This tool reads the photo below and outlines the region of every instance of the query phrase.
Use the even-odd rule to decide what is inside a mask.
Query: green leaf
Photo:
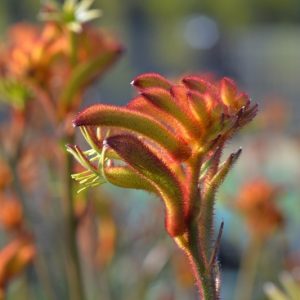
[[[268,298],[268,299],[273,300],[291,300],[277,287],[272,283],[270,282],[266,282],[264,286],[264,290]]]
[[[74,121],[74,126],[111,126],[129,130],[147,137],[158,143],[171,153],[176,159],[186,159],[191,155],[191,151],[186,142],[179,136],[177,136],[153,118],[145,114],[126,108],[112,106],[108,105],[98,104],[99,105],[94,105],[86,109],[78,115]]]
[[[217,172],[210,181],[207,185],[208,185],[205,196],[205,201],[209,201],[209,199],[213,198],[213,196],[216,192],[218,188],[224,180],[236,161],[237,161],[240,155],[241,155],[242,150],[241,148],[236,152],[231,154],[228,158],[219,168]]]
[[[16,79],[6,78],[2,78],[0,81],[0,101],[2,100],[3,102],[13,106],[19,109],[23,109],[27,101],[32,98],[32,92],[28,86],[22,82]]]
[[[280,280],[289,299],[294,300],[300,299],[300,287],[299,283],[291,274],[287,272],[283,272],[280,277]]]
[[[240,156],[242,150],[240,149],[236,152],[231,154],[227,160],[220,166],[217,172],[210,181],[206,182],[204,179],[205,185],[201,188],[204,190],[202,198],[201,207],[199,218],[199,225],[202,229],[202,238],[207,244],[211,237],[211,233],[213,229],[213,219],[215,199],[215,195],[219,187],[227,175],[229,171]]]
[[[117,48],[114,50],[108,50],[101,53],[96,57],[86,62],[77,65],[73,72],[71,77],[60,98],[60,104],[63,110],[68,108],[72,105],[72,101],[79,90],[81,90],[93,80],[98,76],[101,76],[114,61],[115,61],[122,51],[121,48]]]

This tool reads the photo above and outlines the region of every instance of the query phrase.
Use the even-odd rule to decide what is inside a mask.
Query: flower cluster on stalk
[[[164,202],[166,214],[166,229],[170,236],[175,237],[182,236],[186,233],[190,222],[196,218],[200,222],[207,222],[206,226],[210,228],[213,209],[215,192],[233,164],[241,154],[241,148],[230,155],[227,160],[221,162],[221,155],[225,144],[233,135],[236,131],[252,120],[257,111],[257,105],[252,103],[247,95],[238,91],[235,83],[230,79],[224,78],[219,82],[208,81],[203,77],[194,75],[183,77],[179,83],[174,84],[159,74],[149,73],[140,75],[132,81],[132,85],[136,88],[139,94],[124,107],[120,107],[103,104],[97,104],[90,107],[78,114],[74,121],[74,126],[79,126],[91,149],[84,151],[75,145],[68,145],[68,149],[86,170],[81,173],[74,174],[73,178],[81,183],[83,189],[89,186],[95,186],[108,182],[121,187],[145,190],[157,194]]]
[[[41,13],[42,18],[45,22],[40,26],[27,23],[17,23],[9,29],[7,41],[0,48],[0,97],[21,109],[29,99],[47,97],[47,108],[52,108],[54,114],[59,114],[60,120],[69,112],[78,108],[84,91],[94,80],[99,78],[116,60],[122,51],[122,45],[105,31],[91,26],[87,22],[99,16],[99,10],[88,10],[93,1],[66,1],[62,7],[55,3],[45,4]]]

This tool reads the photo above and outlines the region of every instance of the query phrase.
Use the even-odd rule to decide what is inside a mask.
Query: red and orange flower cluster
[[[223,165],[219,165],[220,157],[225,142],[240,128],[250,121],[255,116],[258,106],[251,104],[248,95],[239,92],[234,82],[226,77],[218,83],[212,83],[199,76],[185,76],[178,85],[172,83],[160,75],[151,73],[138,76],[132,83],[139,92],[139,96],[130,101],[126,107],[118,107],[102,104],[92,106],[80,113],[74,121],[75,126],[84,126],[85,135],[90,144],[99,157],[105,152],[102,158],[103,165],[96,166],[90,161],[88,156],[76,146],[69,146],[69,150],[94,176],[89,173],[89,178],[80,176],[75,178],[85,184],[89,182],[93,185],[97,185],[97,176],[102,177],[112,183],[123,187],[144,189],[158,194],[164,201],[166,208],[166,227],[169,234],[174,237],[185,233],[190,219],[194,213],[195,206],[204,205],[205,198],[210,198],[234,161],[239,157],[240,151],[233,153]],[[94,129],[99,127],[111,129],[101,136]],[[122,160],[128,164],[124,167],[116,164],[116,160]]]
[[[76,107],[84,89],[90,84],[92,80],[99,77],[117,58],[122,50],[120,44],[104,31],[96,29],[84,24],[80,33],[76,34],[71,33],[65,28],[54,22],[47,22],[42,27],[24,23],[14,25],[10,30],[8,36],[8,40],[0,49],[0,70],[1,76],[0,80],[7,80],[19,83],[26,86],[34,93],[33,97],[40,97],[41,93],[47,95],[50,102],[48,106],[58,108],[53,110],[60,113],[67,112]]]
[[[0,177],[0,225],[5,232],[8,240],[7,244],[0,252],[0,290],[3,294],[7,283],[33,261],[35,254],[34,238],[27,232],[21,200],[25,201],[30,198],[33,187],[32,183],[39,184],[38,176],[40,167],[39,158],[43,157],[50,164],[53,160],[59,166],[56,171],[59,179],[67,164],[65,152],[61,150],[60,143],[75,134],[67,129],[65,123],[70,123],[68,116],[73,116],[77,110],[83,98],[84,91],[112,65],[119,56],[122,50],[120,43],[103,30],[92,27],[86,23],[99,15],[99,10],[89,8],[94,1],[66,1],[61,5],[52,3],[43,5],[42,14],[46,22],[38,26],[26,23],[17,24],[11,27],[5,40],[0,45],[0,101],[8,104],[10,114],[5,121],[1,120],[0,138],[2,142],[1,146]],[[60,190],[69,189],[72,194],[72,186],[65,186]],[[67,170],[65,175],[70,177]]]
[[[225,144],[234,134],[239,129],[252,120],[257,112],[257,105],[253,105],[247,95],[238,91],[234,81],[224,77],[219,83],[209,81],[199,76],[185,76],[177,85],[158,74],[151,73],[138,76],[131,84],[138,89],[139,95],[123,107],[100,104],[94,105],[86,109],[75,118],[74,125],[79,126],[91,149],[83,152],[77,145],[68,145],[67,149],[86,170],[80,173],[73,174],[73,178],[83,185],[82,189],[99,185],[108,182],[121,187],[143,190],[154,193],[163,200],[166,214],[165,223],[167,232],[187,255],[192,266],[201,298],[217,299],[220,291],[217,256],[223,225],[221,225],[217,241],[213,244],[214,221],[213,221],[215,197],[216,191],[241,153],[241,149],[231,155],[221,164],[221,155]]]

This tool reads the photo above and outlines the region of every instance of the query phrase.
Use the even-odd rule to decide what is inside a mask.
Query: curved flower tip
[[[206,79],[199,76],[193,75],[188,75],[190,76],[186,76],[181,80],[184,85],[189,89],[193,91],[196,91],[202,94],[207,92],[213,88],[210,82]]]
[[[204,144],[214,139],[220,134],[230,138],[235,131],[249,122],[257,114],[257,106],[251,104],[248,96],[244,93],[239,92],[234,82],[226,77],[218,84],[211,83],[197,76],[188,76],[182,79],[184,85],[172,84],[160,74],[150,73],[137,76],[132,83],[140,91],[140,100],[138,110],[133,104],[123,108],[106,105],[95,105],[80,113],[74,121],[75,126],[114,126],[142,134],[154,140],[174,153],[173,148],[177,156],[185,159],[189,157],[193,150],[186,147],[198,149]],[[177,147],[167,142],[172,140],[177,143]],[[175,150],[180,145],[181,151]]]
[[[73,122],[74,126],[107,126],[114,127],[143,135],[148,138],[169,150],[177,159],[185,159],[190,156],[190,149],[186,142],[179,136],[172,133],[169,129],[162,125],[156,120],[152,116],[132,110],[128,108],[116,107],[116,106],[97,104],[99,105],[94,105],[86,109],[77,116]]]
[[[141,89],[153,87],[159,87],[168,90],[172,87],[172,84],[165,78],[161,75],[157,73],[146,73],[136,77],[131,83],[131,85],[135,86],[136,88]]]

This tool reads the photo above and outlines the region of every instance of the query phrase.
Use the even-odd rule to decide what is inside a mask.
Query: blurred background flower
[[[241,214],[245,220],[247,228],[251,235],[256,238],[264,240],[277,230],[284,225],[284,217],[276,203],[280,195],[280,188],[277,186],[270,183],[263,179],[256,179],[248,182],[242,187],[238,194],[236,202],[236,208]]]

